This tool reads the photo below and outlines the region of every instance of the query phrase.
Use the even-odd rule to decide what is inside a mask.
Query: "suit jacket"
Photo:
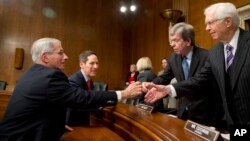
[[[148,69],[144,70],[141,74],[140,72],[137,77],[137,81],[144,82],[152,82],[153,80],[156,76],[152,70]]]
[[[82,125],[85,126],[90,124],[90,111],[94,112],[98,109],[93,110],[95,109],[91,108],[93,109],[89,108],[68,108],[67,110],[66,123],[67,125],[74,126],[78,126]],[[88,86],[86,81],[81,71],[80,70],[70,76],[69,78],[69,82],[71,86],[78,88],[81,88],[85,90],[88,90]],[[93,83],[91,80],[91,89],[93,89]]]
[[[70,76],[69,78],[69,82],[72,86],[77,87],[79,87],[85,90],[88,90],[87,79],[86,81],[81,71],[80,70]],[[93,83],[91,80],[91,90],[92,90],[94,86],[93,87]]]
[[[220,101],[221,99],[216,96],[215,92],[211,86],[210,84],[207,88],[199,91],[199,94],[195,95],[179,95],[179,92],[177,96],[178,99],[177,114],[178,117],[183,119],[187,118],[203,124],[209,124],[217,118],[222,117],[222,113],[221,115],[217,115],[218,113],[217,109],[223,110],[222,109],[222,105],[210,104],[216,101]],[[169,64],[162,75],[158,76],[153,82],[157,84],[165,84],[165,85],[169,84],[171,80],[175,77],[179,83],[185,79],[182,67],[182,58],[181,56],[174,53],[169,57],[168,64]],[[209,54],[207,50],[194,46],[193,49],[193,53],[190,66],[189,77],[193,76],[200,71],[202,67],[205,63]],[[184,112],[186,107],[188,108],[187,115]]]
[[[86,91],[80,88],[75,88],[70,85],[67,77],[62,71],[55,69],[44,67],[43,65],[35,64],[31,68],[27,70],[19,80],[15,88],[11,97],[4,117],[0,126],[0,137],[1,141],[11,140],[16,141],[52,141],[59,140],[60,136],[63,134],[64,130],[66,111],[66,107],[81,107],[83,108],[87,106],[96,107],[108,105],[115,105],[117,102],[117,96],[115,92],[92,92]]]
[[[185,82],[174,85],[175,89],[176,89],[177,95],[192,95],[192,93],[199,88],[203,87],[205,85],[209,85],[208,80],[214,76],[219,87],[227,120],[229,125],[234,124],[249,125],[250,123],[250,63],[250,32],[245,31],[240,28],[240,34],[239,36],[237,48],[232,65],[230,67],[231,71],[230,72],[230,87],[227,87],[226,73],[225,68],[225,64],[224,47],[222,43],[219,43],[212,49],[208,59],[204,67],[200,73],[195,77]]]

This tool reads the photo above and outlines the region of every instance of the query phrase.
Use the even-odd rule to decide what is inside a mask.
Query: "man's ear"
[[[79,64],[81,68],[84,68],[85,67],[85,63],[82,61],[80,61]]]
[[[231,17],[227,17],[226,19],[225,17],[225,22],[227,27],[231,27],[232,26],[232,22],[233,22]]]
[[[187,43],[188,41],[188,46],[191,46],[192,41],[190,40],[192,39],[188,39]]]
[[[46,53],[42,53],[41,57],[41,61],[45,63],[48,63],[48,57]]]

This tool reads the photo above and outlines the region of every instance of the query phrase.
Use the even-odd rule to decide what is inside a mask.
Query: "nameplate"
[[[154,107],[149,105],[142,104],[138,104],[135,106],[141,109],[151,113],[153,111]]]
[[[209,128],[199,124],[192,121],[188,120],[185,125],[184,129],[185,129],[190,132],[208,141],[215,141],[217,140],[219,136],[219,132],[215,130]]]

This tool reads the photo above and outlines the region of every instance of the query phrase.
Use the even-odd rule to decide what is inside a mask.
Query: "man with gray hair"
[[[159,84],[168,85],[173,78],[176,78],[177,82],[180,82],[189,78],[193,76],[200,71],[204,64],[209,54],[207,50],[200,48],[195,45],[195,34],[193,26],[189,24],[185,23],[177,23],[170,29],[169,34],[170,44],[174,52],[171,55],[168,60],[169,66],[164,70],[163,74],[154,79],[152,83]],[[185,120],[189,119],[203,124],[210,125],[215,125],[221,120],[223,116],[223,112],[217,110],[222,110],[222,105],[218,104],[212,104],[210,103],[216,100],[219,104],[221,99],[216,97],[216,86],[213,90],[209,84],[205,90],[201,91],[196,95],[178,95],[177,100],[178,100],[177,107],[177,117]],[[150,83],[143,83],[143,86],[148,84]]]
[[[139,95],[141,92],[141,86],[138,82],[131,85],[122,91],[107,92],[87,91],[80,88],[75,88],[70,85],[67,77],[63,72],[65,63],[68,58],[63,49],[61,43],[58,39],[50,38],[43,38],[34,42],[31,49],[31,53],[33,61],[35,64],[28,69],[21,77],[18,81],[11,97],[4,117],[0,125],[0,137],[1,141],[54,141],[59,140],[65,129],[66,107],[72,107],[85,108],[86,106],[93,107],[97,107],[111,105],[116,105],[117,102],[124,98],[128,98]]]
[[[149,102],[153,102],[162,97],[169,95],[174,97],[184,95],[194,95],[199,90],[203,88],[207,85],[210,85],[209,81],[214,77],[219,87],[219,88],[228,125],[250,125],[250,55],[250,32],[244,30],[238,27],[240,22],[237,10],[235,6],[231,3],[216,3],[206,8],[204,12],[206,29],[211,35],[213,39],[219,41],[211,50],[208,59],[205,64],[205,65],[201,70],[196,76],[191,78],[187,81],[182,82],[177,84],[165,86],[159,86],[152,84],[145,86],[149,89],[155,87],[149,91],[145,97],[145,101]]]

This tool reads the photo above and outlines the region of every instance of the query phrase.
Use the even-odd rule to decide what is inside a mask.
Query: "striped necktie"
[[[228,69],[231,65],[233,62],[233,60],[234,56],[232,52],[233,48],[230,44],[227,44],[226,47],[226,51],[227,55],[226,60],[226,70],[228,70]]]

